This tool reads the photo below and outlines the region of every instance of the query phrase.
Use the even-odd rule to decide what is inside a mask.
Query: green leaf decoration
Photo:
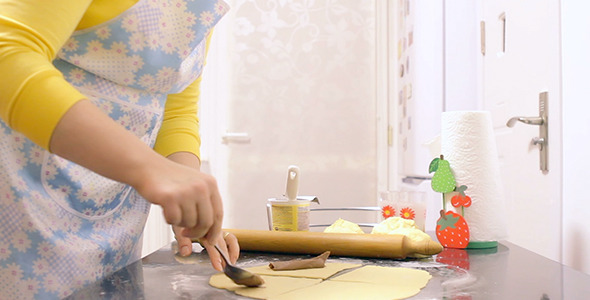
[[[467,195],[465,195],[465,191],[466,191],[468,187],[466,185],[462,185],[458,187],[457,186],[455,190],[458,192],[464,197]]]
[[[454,191],[456,187],[456,183],[455,178],[451,170],[449,160],[444,160],[444,156],[442,154],[437,164],[438,166],[436,171],[431,181],[431,186],[434,191],[442,193],[448,193]]]
[[[444,214],[444,216],[441,210],[441,218],[437,221],[437,225],[441,225],[440,230],[441,231],[447,228],[456,228],[457,221],[458,223],[460,219],[461,218],[457,215],[453,214]]]
[[[441,159],[437,157],[432,160],[429,166],[429,173],[435,172],[438,168],[438,164],[440,160]]]

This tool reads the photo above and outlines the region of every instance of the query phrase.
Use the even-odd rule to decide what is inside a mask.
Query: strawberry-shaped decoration
[[[438,219],[436,229],[436,235],[439,241],[444,247],[451,248],[457,248],[462,249],[467,247],[470,239],[470,235],[468,226],[464,218],[460,215],[451,211],[444,212],[442,209],[440,212],[441,217]]]
[[[451,205],[454,207],[461,207],[462,211],[462,215],[464,216],[464,207],[467,207],[471,206],[472,202],[470,197],[465,194],[465,189],[466,191],[467,187],[468,186],[462,185],[456,189],[459,193],[455,195],[451,198]]]
[[[455,266],[466,270],[470,270],[470,263],[468,251],[464,249],[445,248],[443,251],[436,255],[436,261],[443,264]]]
[[[431,161],[429,168],[429,173],[435,172],[432,178],[431,182],[431,186],[434,191],[442,193],[448,193],[454,191],[456,187],[456,182],[453,174],[450,167],[448,160],[444,160],[444,156],[440,154],[440,158],[436,158]]]

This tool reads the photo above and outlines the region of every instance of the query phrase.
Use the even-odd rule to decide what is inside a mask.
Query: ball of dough
[[[360,228],[361,227],[357,224],[340,218],[334,222],[331,226],[327,227],[324,231],[326,233],[353,233],[364,234],[364,231]]]
[[[379,224],[374,227],[371,233],[374,234],[401,234],[406,236],[412,240],[417,242],[425,240],[431,240],[430,236],[419,229],[415,226],[415,222],[412,220],[405,219],[398,217],[391,217],[386,219]]]

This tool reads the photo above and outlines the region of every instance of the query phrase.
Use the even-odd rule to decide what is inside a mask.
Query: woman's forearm
[[[136,137],[108,117],[88,100],[81,100],[69,109],[58,123],[51,137],[50,144],[50,151],[108,178],[134,186],[137,186],[150,175],[151,164],[156,164],[164,159]]]
[[[167,158],[173,161],[192,168],[199,170],[201,165],[200,159],[194,154],[190,152],[175,152],[177,153],[170,154]]]
[[[56,127],[50,141],[50,148],[54,153],[111,179],[130,184],[149,202],[162,206],[166,220],[169,224],[187,228],[182,232],[189,237],[203,237],[215,239],[220,236],[223,213],[221,198],[214,178],[195,169],[198,165],[198,158],[192,153],[174,153],[171,159],[167,159],[154,151],[136,137],[104,114],[88,100],[81,100],[67,111]]]

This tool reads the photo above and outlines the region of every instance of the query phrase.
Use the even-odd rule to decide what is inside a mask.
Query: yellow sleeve
[[[0,0],[0,117],[12,128],[24,134],[36,143],[48,150],[52,131],[63,115],[70,107],[84,96],[64,80],[63,76],[51,63],[57,52],[71,35],[92,0],[56,0],[48,1],[26,0]]]
[[[198,108],[199,90],[201,78],[200,77],[182,92],[177,94],[170,94],[167,98],[163,120],[155,143],[154,150],[165,157],[177,152],[189,152],[194,154],[200,158],[200,144],[201,144],[199,132]]]
[[[111,19],[134,4],[138,0],[121,0],[117,1],[107,0],[55,0],[49,1],[27,0],[0,0],[0,118],[13,129],[24,134],[37,144],[48,150],[51,136],[60,119],[71,106],[85,97],[66,81],[61,73],[51,63],[59,50],[71,35],[74,30],[95,25]]]
[[[181,93],[168,95],[166,103],[163,121],[155,143],[154,150],[166,157],[177,152],[189,152],[194,154],[200,158],[200,147],[201,143],[199,131],[198,108],[198,102],[200,94],[200,89],[201,77],[200,77]],[[207,37],[206,53],[207,52],[211,41],[212,31]]]
[[[0,0],[0,117],[12,128],[24,134],[40,146],[48,150],[52,133],[61,118],[73,104],[86,97],[65,81],[61,73],[51,63],[59,50],[75,29],[81,29],[101,23],[117,15],[135,3],[136,0],[115,1],[97,0],[57,0],[41,2],[34,0]],[[197,104],[199,93],[200,78],[181,93],[169,95],[165,109],[164,119],[155,148],[161,154],[167,156],[175,152],[186,151],[199,155],[200,139],[198,131]]]

